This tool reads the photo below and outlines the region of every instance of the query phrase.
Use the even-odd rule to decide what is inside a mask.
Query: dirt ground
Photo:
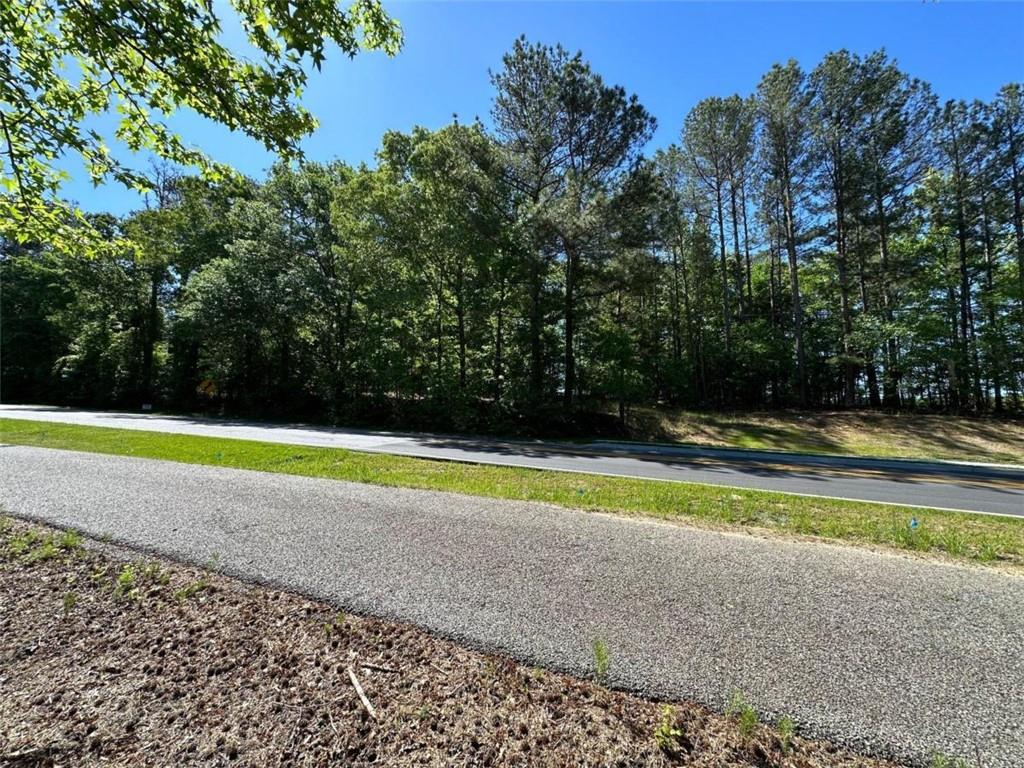
[[[279,590],[247,584],[214,572],[136,555],[40,526],[5,520],[0,533],[0,766],[142,765],[157,766],[205,765],[288,766],[338,765],[531,766],[744,766],[800,768],[889,765],[756,723],[752,710],[737,705],[728,717],[689,703],[663,704],[469,649],[403,624],[341,614],[334,607]],[[349,671],[362,688],[367,704],[362,701]]]

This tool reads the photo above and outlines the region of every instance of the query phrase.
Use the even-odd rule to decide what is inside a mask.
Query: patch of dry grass
[[[635,439],[688,443],[701,445],[864,456],[955,460],[982,462],[1024,464],[1024,421],[939,415],[892,414],[877,412],[812,412],[796,411],[729,413],[698,412],[640,407],[631,414],[630,430]]]

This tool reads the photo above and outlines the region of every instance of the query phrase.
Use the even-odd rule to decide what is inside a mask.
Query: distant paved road
[[[988,465],[803,455],[762,451],[604,442],[581,444],[538,441],[510,441],[437,435],[377,432],[145,414],[85,411],[49,407],[0,405],[0,417],[16,418],[338,448],[410,456],[642,478],[700,483],[1024,517],[1024,469]]]
[[[764,715],[792,714],[806,734],[826,737],[873,752],[922,761],[934,750],[974,760],[976,747],[986,768],[1024,765],[1024,577],[836,546],[712,532],[534,504],[86,453],[8,446],[0,448],[0,502],[10,513],[37,518],[202,564],[217,554],[228,573],[300,590],[356,611],[413,622],[472,645],[585,676],[591,669],[591,642],[601,636],[611,649],[611,683],[661,698],[692,698],[720,708],[732,690],[741,690]]]

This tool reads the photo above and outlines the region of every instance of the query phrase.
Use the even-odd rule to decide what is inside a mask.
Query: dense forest
[[[584,425],[590,413],[615,413],[625,421],[632,403],[660,403],[696,408],[861,407],[1019,413],[1024,411],[1024,94],[1019,84],[1007,85],[989,102],[940,101],[929,85],[905,73],[882,51],[866,56],[836,51],[807,72],[795,61],[771,68],[752,95],[705,98],[684,117],[677,144],[645,155],[656,121],[626,89],[605,83],[580,55],[520,39],[493,74],[491,119],[384,135],[375,167],[307,162],[275,165],[263,181],[239,178],[215,184],[162,167],[145,208],[124,217],[92,216],[110,243],[98,256],[1,242],[2,400],[137,408],[145,402],[162,408],[272,417],[470,429],[554,429]]]

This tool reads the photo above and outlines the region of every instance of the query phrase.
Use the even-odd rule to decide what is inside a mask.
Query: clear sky
[[[417,124],[435,129],[449,122],[455,113],[468,122],[478,115],[487,122],[492,92],[487,70],[500,68],[501,57],[518,35],[525,33],[530,40],[579,49],[604,79],[634,92],[659,123],[649,151],[675,141],[687,111],[704,96],[750,93],[770,65],[793,57],[809,70],[829,51],[844,48],[863,54],[883,46],[910,75],[930,81],[940,98],[989,99],[1004,82],[1024,80],[1024,3],[940,2],[631,2],[384,2],[387,9],[403,26],[406,47],[394,58],[367,52],[350,61],[336,52],[310,80],[303,102],[320,119],[320,129],[302,143],[308,159],[372,163],[382,133],[391,129],[407,131]],[[182,115],[172,123],[186,139],[250,175],[260,177],[273,160],[258,144],[194,117]],[[139,197],[114,185],[96,188],[77,178],[64,191],[88,210],[123,213],[140,205]]]

